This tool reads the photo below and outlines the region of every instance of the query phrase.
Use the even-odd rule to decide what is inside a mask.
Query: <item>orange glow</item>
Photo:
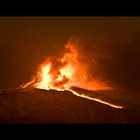
[[[72,90],[70,90],[74,95],[84,98],[98,102],[102,103],[103,104],[108,105],[108,106],[120,109],[124,107],[121,106],[112,104],[113,103],[109,103],[100,99],[95,98],[91,97],[88,96],[83,93],[84,94],[77,94],[79,93]]]
[[[50,63],[46,65],[41,68],[42,73],[41,78],[41,82],[35,85],[38,87],[42,89],[47,89],[48,90],[51,88],[49,87],[51,84],[51,79],[52,79],[50,74],[49,73],[51,68],[51,64]]]
[[[85,89],[95,90],[99,90],[104,89],[102,90],[110,89],[110,87],[100,82],[95,79],[90,79],[89,81],[88,76],[90,73],[90,68],[88,64],[84,62],[80,61],[80,60],[82,57],[82,55],[78,54],[78,47],[70,42],[64,47],[69,51],[67,52],[65,52],[63,56],[56,61],[55,63],[61,63],[59,64],[63,66],[55,67],[54,68],[50,59],[49,62],[42,65],[39,74],[40,72],[39,78],[39,82],[35,84],[35,86],[36,88],[47,89],[47,90],[52,89],[57,89],[64,90],[68,89],[73,86],[78,87]]]
[[[70,40],[65,46],[66,51],[65,52],[63,56],[55,60],[55,64],[59,64],[58,65],[54,65],[53,61],[49,60],[40,66],[40,68],[37,75],[36,74],[37,80],[39,82],[36,82],[32,85],[36,88],[48,90],[52,90],[50,89],[61,91],[67,90],[71,91],[74,95],[91,100],[92,100],[108,105],[115,108],[122,108],[122,107],[108,103],[99,99],[89,97],[84,94],[83,95],[79,94],[71,89],[72,86],[77,87],[85,89],[94,90],[108,90],[112,88],[110,87],[104,83],[103,83],[96,79],[92,79],[88,77],[90,77],[90,65],[85,62],[83,62],[82,55],[79,50],[77,45],[72,43]],[[28,85],[31,83],[29,82],[27,85]]]

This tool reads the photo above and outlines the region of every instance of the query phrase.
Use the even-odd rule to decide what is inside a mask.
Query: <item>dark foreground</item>
[[[9,90],[1,90],[0,93],[0,123],[111,123],[115,124],[116,123],[140,123],[140,113],[139,109],[126,108],[124,109],[116,109],[93,101],[78,97],[72,94],[68,91],[62,92],[56,91],[50,90],[52,91],[48,91],[36,89],[24,89],[26,90],[17,89],[11,90],[13,89]]]

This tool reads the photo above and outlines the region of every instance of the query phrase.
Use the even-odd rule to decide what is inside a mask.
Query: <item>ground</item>
[[[54,91],[52,90],[48,91],[37,89],[13,89],[8,90],[1,90],[0,93],[0,123],[95,123],[114,123],[140,123],[140,111],[137,109],[132,108],[116,109],[93,101],[78,97],[72,94],[71,92],[67,91],[61,92],[63,91]]]

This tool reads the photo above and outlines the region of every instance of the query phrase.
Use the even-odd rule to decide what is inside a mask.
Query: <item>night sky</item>
[[[75,36],[79,38],[83,43],[83,47],[84,55],[88,56],[88,59],[95,59],[97,63],[97,69],[91,72],[94,76],[106,81],[112,86],[118,88],[132,90],[139,90],[140,84],[140,17],[0,17],[0,83],[0,88],[12,88],[17,87],[23,83],[27,81],[33,76],[36,71],[38,66],[47,56],[56,54],[63,49],[65,44],[71,37]]]

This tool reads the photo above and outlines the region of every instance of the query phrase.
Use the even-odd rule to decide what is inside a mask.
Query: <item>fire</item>
[[[82,55],[78,54],[78,47],[70,42],[69,43],[65,45],[65,49],[67,49],[67,50],[62,57],[55,60],[55,66],[51,60],[47,60],[47,64],[46,62],[43,64],[42,65],[39,71],[40,71],[39,77],[40,81],[35,84],[35,86],[36,88],[47,89],[47,90],[52,89],[67,90],[71,87],[73,86],[82,88],[87,89],[93,90],[110,89],[110,87],[100,83],[100,82],[94,79],[95,80],[89,80],[88,76],[90,72],[90,70],[89,65],[84,62],[80,61],[80,58],[82,61]],[[58,63],[59,65],[56,64]]]
[[[51,85],[51,81],[52,79],[50,74],[49,73],[49,72],[51,68],[51,64],[50,63],[45,66],[41,68],[42,72],[41,82],[37,85],[38,88],[45,89],[49,90]]]
[[[82,54],[79,49],[77,44],[75,44],[70,41],[69,43],[65,45],[65,50],[66,50],[62,56],[57,58],[58,59],[49,59],[44,63],[40,66],[38,72],[36,76],[37,80],[37,82],[34,81],[36,80],[33,80],[26,84],[24,87],[26,87],[30,84],[35,83],[32,85],[36,88],[48,90],[52,90],[50,89],[61,91],[67,90],[71,91],[74,95],[82,97],[87,99],[92,100],[108,105],[112,107],[119,108],[123,108],[120,106],[114,105],[106,102],[99,99],[89,97],[84,94],[77,94],[79,93],[71,89],[72,86],[90,90],[107,90],[112,88],[106,85],[106,84],[99,81],[95,79],[91,79],[89,73],[90,75],[90,65],[85,62],[84,62]]]

